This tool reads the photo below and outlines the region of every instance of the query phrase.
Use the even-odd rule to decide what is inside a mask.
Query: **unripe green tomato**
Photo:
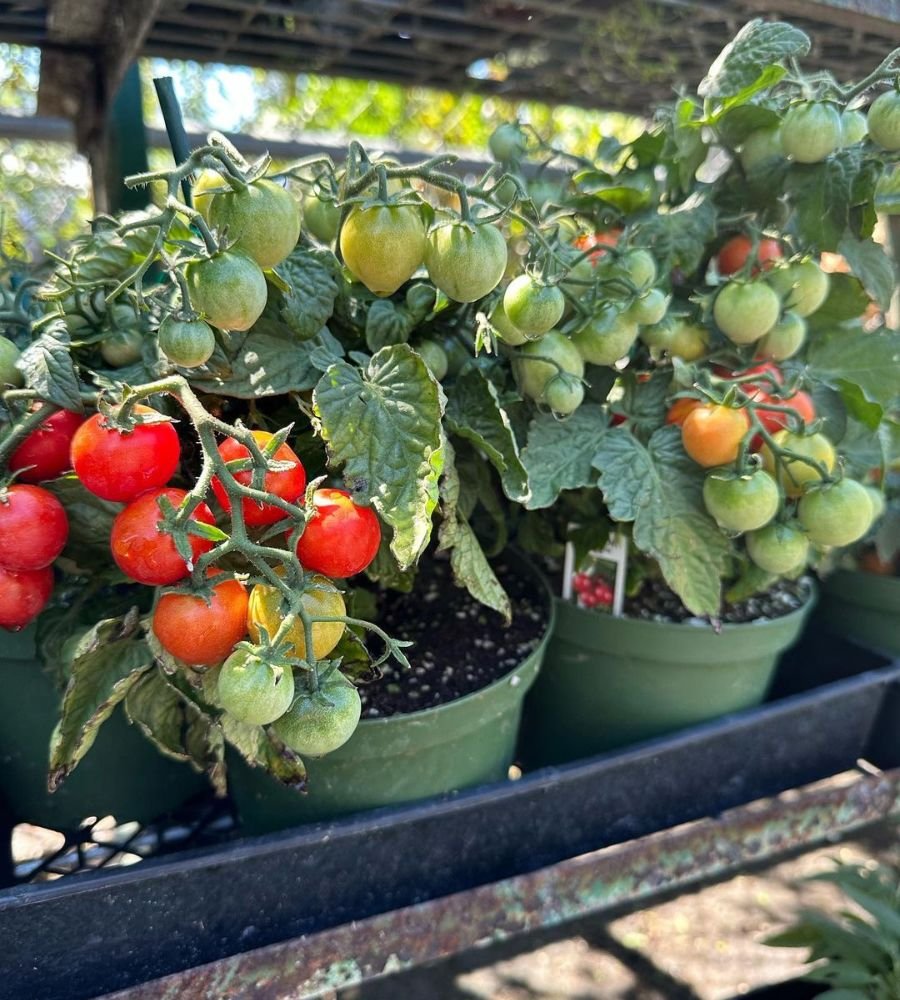
[[[436,300],[436,291],[431,285],[424,283],[414,283],[407,290],[404,298],[406,306],[415,316],[424,318],[434,307]]]
[[[426,339],[419,342],[414,347],[436,380],[441,381],[447,374],[449,364],[447,354],[443,347],[435,341]]]
[[[520,159],[526,150],[527,138],[522,129],[516,123],[503,123],[489,137],[488,143],[491,154],[496,160],[502,163],[508,163]]]
[[[756,354],[757,358],[783,361],[793,356],[799,351],[806,339],[807,327],[805,320],[795,313],[790,311],[785,313],[781,319],[758,343]]]
[[[716,323],[728,339],[739,345],[754,343],[770,331],[777,323],[781,306],[779,298],[773,289],[762,281],[746,282],[731,280],[719,291],[714,303],[713,312]]]
[[[340,223],[341,211],[334,201],[324,201],[314,195],[307,195],[302,202],[302,221],[308,231],[319,241],[327,245],[332,245],[337,236]]]
[[[227,230],[229,240],[236,240],[234,248],[248,254],[263,270],[275,267],[285,259],[296,246],[300,233],[300,211],[298,203],[290,192],[273,181],[264,178],[253,182],[242,190],[214,195],[209,210],[210,222],[221,231]]]
[[[784,116],[781,128],[781,138],[783,151],[800,163],[813,163],[820,162],[841,147],[843,138],[840,112],[834,105],[822,102],[808,101],[793,105]]]
[[[503,299],[503,305],[505,313],[510,322],[522,333],[531,338],[540,337],[552,329],[560,320],[564,312],[565,300],[562,292],[557,286],[542,284],[526,273],[514,279],[506,289]]]
[[[873,506],[864,486],[854,480],[844,478],[837,482],[809,492],[802,497],[798,506],[798,519],[813,543],[820,546],[829,547],[849,545],[863,537],[871,526],[873,518]]]
[[[721,529],[729,532],[740,533],[762,528],[774,518],[780,506],[780,491],[774,479],[763,470],[757,470],[748,475],[738,476],[726,468],[709,472],[704,482],[703,489],[704,504]]]
[[[213,325],[221,329],[240,331],[249,329],[263,312],[267,301],[267,286],[265,276],[255,261],[248,256],[237,251],[223,251],[208,259],[189,263],[185,269],[185,276],[189,290],[191,305]]]
[[[507,264],[507,245],[501,231],[492,224],[474,224],[461,221],[454,221],[437,227],[428,234],[425,248],[424,261],[432,282],[452,300],[460,302],[472,302],[482,298],[494,289],[503,277]]]
[[[441,343],[447,358],[447,376],[456,378],[473,356],[459,337],[449,334]]]
[[[560,248],[560,255],[567,259],[575,259],[581,257],[571,267],[565,279],[560,282],[560,288],[576,299],[580,298],[590,291],[590,285],[594,278],[594,269],[589,257],[582,257],[579,251],[571,251]]]
[[[7,338],[0,335],[0,385],[4,386],[21,387],[24,383],[24,375],[14,366],[20,355],[18,348]]]
[[[708,350],[710,337],[709,332],[705,327],[686,318],[679,318],[674,322],[665,348],[671,357],[677,357],[686,362],[692,362],[705,356]]]
[[[862,112],[845,110],[841,115],[843,142],[843,146],[852,146],[866,138],[868,132],[868,128],[866,116]]]
[[[347,266],[356,278],[375,294],[384,297],[392,294],[423,264],[426,242],[426,234],[420,211],[416,205],[380,205],[364,209],[357,205],[350,211],[341,230],[339,239],[341,252]]]
[[[141,360],[143,352],[143,335],[136,329],[126,329],[111,333],[100,343],[100,353],[106,363],[115,368],[119,368],[134,364]]]
[[[900,151],[900,93],[892,90],[879,95],[872,103],[868,112],[867,122],[869,135],[874,142],[889,151]]]
[[[807,561],[809,550],[809,541],[805,533],[794,526],[778,522],[746,534],[745,541],[748,553],[752,561],[763,570],[774,575],[780,575],[794,571]]]
[[[555,413],[562,416],[570,415],[580,406],[584,398],[584,387],[581,381],[575,377],[567,374],[559,374],[549,379],[544,388],[541,400]]]
[[[169,315],[161,323],[158,334],[158,346],[162,353],[174,364],[183,368],[191,368],[201,366],[209,360],[215,348],[215,336],[210,326],[202,320],[182,320]]]
[[[781,298],[786,308],[802,317],[807,317],[820,308],[827,298],[830,285],[829,275],[821,269],[815,261],[811,259],[774,268],[766,274],[766,280]]]
[[[652,288],[632,303],[627,312],[628,318],[642,326],[648,325],[652,326],[662,321],[666,314],[670,299],[663,291],[657,288]]]
[[[580,379],[584,376],[584,362],[578,350],[566,336],[557,331],[551,331],[538,341],[529,342],[521,347],[513,361],[513,368],[522,394],[536,401],[542,401],[545,388],[550,380],[561,371]]]
[[[302,690],[287,712],[273,723],[273,730],[286,746],[303,756],[321,757],[337,749],[350,739],[357,727],[361,713],[361,701],[355,686],[336,671],[326,680],[321,682],[317,694]]]
[[[199,211],[206,221],[210,222],[210,207],[214,195],[208,192],[215,191],[222,193],[229,191],[229,185],[219,173],[212,169],[203,168],[198,174],[192,186],[193,205]]]
[[[633,285],[640,290],[649,289],[657,279],[657,267],[654,259],[648,251],[641,249],[626,251],[615,263],[614,270],[623,272]]]
[[[768,162],[783,158],[780,125],[769,128],[760,128],[750,133],[744,140],[739,150],[738,157],[745,171],[749,172]]]
[[[528,342],[529,338],[512,324],[505,311],[502,297],[497,303],[490,315],[489,320],[500,339],[511,346],[518,346]]]
[[[763,444],[759,451],[765,470],[775,476],[785,493],[790,497],[799,497],[806,487],[820,482],[822,477],[817,469],[800,458],[787,458],[782,462],[778,460],[767,444]],[[829,473],[834,469],[837,458],[835,450],[829,439],[820,433],[808,434],[797,434],[785,428],[776,432],[773,437],[776,446],[818,463]]]
[[[245,649],[237,649],[225,661],[219,670],[216,692],[219,705],[238,720],[249,725],[267,725],[279,718],[289,709],[294,697],[294,679],[290,668],[277,672],[270,666]]]
[[[611,366],[628,353],[638,337],[638,327],[626,313],[622,313],[613,307],[609,307],[596,315],[580,330],[572,336],[571,340],[585,361],[592,364]]]

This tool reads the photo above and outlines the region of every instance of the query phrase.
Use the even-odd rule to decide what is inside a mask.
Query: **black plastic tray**
[[[406,808],[375,811],[358,818],[313,826],[148,861],[132,868],[85,874],[42,885],[23,886],[0,892],[0,939],[3,943],[2,997],[81,998],[96,996],[220,958],[537,869],[577,855],[697,819],[852,768],[861,756],[884,768],[900,765],[900,664],[831,638],[807,642],[784,661],[771,703],[666,738],[562,767],[539,770],[513,783],[491,786]],[[803,691],[813,677],[827,682]]]

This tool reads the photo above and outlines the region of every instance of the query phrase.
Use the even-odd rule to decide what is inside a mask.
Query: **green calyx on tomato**
[[[214,326],[224,330],[244,331],[250,328],[263,312],[267,301],[267,285],[265,277],[259,266],[252,258],[238,251],[232,250],[218,253],[207,259],[190,263],[185,266],[185,276],[190,296],[190,305]]]
[[[893,152],[900,150],[900,94],[895,89],[881,94],[872,103],[868,110],[867,121],[868,132],[872,140],[886,150]]]
[[[722,287],[715,299],[713,312],[716,323],[725,336],[735,344],[742,345],[756,342],[771,330],[778,321],[781,305],[778,295],[768,285],[761,281],[744,282],[732,280]]]
[[[819,163],[842,146],[843,140],[841,114],[835,105],[825,102],[806,101],[793,105],[785,114],[781,127],[782,150],[799,163]]]
[[[745,541],[748,554],[753,562],[763,570],[774,575],[780,575],[794,572],[807,561],[809,549],[809,540],[805,533],[794,525],[777,522],[746,534]]]
[[[297,201],[289,191],[272,180],[262,178],[251,183],[242,189],[214,195],[209,208],[209,222],[234,242],[234,248],[247,254],[263,269],[275,267],[285,259],[296,246],[300,233],[300,209]]]
[[[238,648],[225,661],[219,669],[216,692],[219,705],[238,720],[249,725],[267,725],[279,718],[289,709],[294,697],[294,677],[290,669],[275,667],[245,648]]]
[[[491,223],[476,223],[457,220],[436,225],[428,235],[425,247],[424,262],[431,281],[452,300],[460,302],[472,302],[484,297],[498,285],[506,269],[508,253],[506,241],[498,228]]]
[[[543,283],[526,273],[515,278],[506,289],[503,299],[503,308],[506,316],[516,329],[530,339],[541,337],[553,328],[562,317],[565,305],[564,295],[558,286]]]
[[[845,478],[809,491],[803,495],[798,506],[798,519],[813,543],[822,547],[846,546],[862,538],[871,526],[874,512],[871,501],[864,486],[855,480]]]
[[[729,469],[716,469],[709,473],[704,481],[703,496],[706,509],[724,531],[741,533],[762,528],[774,518],[780,506],[780,491],[774,479],[763,470],[757,470],[745,475],[739,475]]]
[[[144,339],[140,331],[135,329],[126,329],[113,332],[104,338],[100,345],[100,353],[106,363],[114,368],[119,368],[134,364],[142,359]]]
[[[356,729],[361,715],[361,701],[355,686],[340,673],[336,671],[320,682],[317,691],[300,691],[288,711],[274,723],[273,730],[286,746],[303,756],[320,757],[332,752],[348,741]]]
[[[804,318],[818,310],[827,298],[830,285],[829,275],[821,269],[813,259],[790,263],[774,269],[767,274],[766,280],[781,298],[785,308]]]
[[[184,368],[198,367],[206,363],[213,354],[216,343],[212,328],[201,319],[183,320],[170,315],[163,320],[158,330],[158,345],[163,354],[176,366]]]
[[[387,204],[365,208],[358,205],[353,207],[341,228],[339,240],[343,259],[352,274],[374,294],[383,297],[393,294],[423,263],[426,247],[426,232],[419,206],[407,204]]]

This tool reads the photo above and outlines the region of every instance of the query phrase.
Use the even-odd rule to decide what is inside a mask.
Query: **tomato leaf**
[[[70,352],[70,338],[62,320],[49,324],[32,344],[24,350],[16,363],[16,367],[23,373],[27,385],[37,391],[41,398],[65,409],[79,412],[83,410],[78,379]]]
[[[727,146],[734,148],[741,145],[748,135],[757,130],[765,128],[772,128],[780,124],[780,119],[776,111],[757,105],[746,104],[733,107],[723,113],[718,119],[715,124],[720,137]]]
[[[90,566],[92,557],[100,556],[108,561],[110,534],[113,521],[122,508],[121,504],[104,500],[87,490],[73,473],[55,480],[43,483],[42,487],[53,493],[62,503],[65,508],[69,523],[69,534],[64,552],[68,557]]]
[[[152,655],[139,630],[136,615],[128,615],[99,622],[79,643],[79,653],[73,661],[71,676],[62,701],[60,721],[51,738],[48,786],[51,791],[59,787],[92,745],[98,729],[128,692],[153,665]]]
[[[765,22],[759,18],[747,23],[716,59],[698,89],[700,96],[706,98],[732,96],[753,85],[760,75],[768,66],[778,63],[791,56],[803,56],[810,51],[810,39],[803,31],[785,22]]]
[[[226,713],[220,717],[220,724],[226,741],[233,746],[251,767],[262,767],[275,779],[290,788],[298,792],[305,792],[307,783],[307,773],[304,763],[298,754],[286,746],[269,731],[261,727],[245,724]]]
[[[446,414],[449,427],[454,433],[476,445],[483,452],[499,473],[504,492],[511,501],[526,503],[530,495],[527,472],[520,458],[518,446],[507,414],[500,402],[496,388],[477,367],[468,367],[455,381],[448,390],[448,400]]]
[[[594,484],[597,478],[593,463],[599,441],[606,430],[607,420],[604,410],[596,404],[583,404],[568,418],[561,420],[548,413],[541,413],[533,419],[529,428],[527,445],[522,453],[522,460],[527,471],[531,490],[531,498],[525,503],[526,508],[533,510],[552,506],[561,492]]]
[[[246,333],[226,334],[226,347],[218,347],[204,369],[198,369],[190,375],[191,385],[203,391],[246,399],[303,391],[313,388],[324,370],[344,353],[341,345],[331,334],[327,327],[322,327],[314,337],[300,342],[283,323],[263,317]]]
[[[866,293],[860,280],[852,274],[836,273],[830,276],[828,295],[824,303],[808,320],[809,330],[817,337],[816,331],[833,329],[836,324],[844,323],[862,316],[869,304],[869,297]]]
[[[672,212],[655,215],[635,227],[636,238],[653,253],[661,274],[678,268],[687,274],[693,273],[702,261],[707,243],[711,242],[716,236],[717,212],[711,200],[701,195],[696,195],[689,198]]]
[[[179,761],[188,762],[199,772],[206,773],[216,790],[224,794],[224,742],[222,732],[212,719],[166,677],[158,667],[142,675],[126,695],[124,705],[127,716],[157,748],[164,755]]]
[[[465,587],[473,597],[481,603],[495,610],[502,615],[507,624],[511,621],[512,609],[510,600],[492,569],[474,532],[466,520],[458,517],[453,547],[450,552],[451,564],[455,579]]]
[[[848,415],[859,422],[872,431],[876,431],[884,416],[884,408],[880,405],[867,399],[863,390],[858,384],[844,379],[838,379],[837,384]]]
[[[367,346],[372,353],[390,345],[407,343],[416,324],[409,311],[387,299],[372,302],[366,317],[365,334]]]
[[[331,318],[338,291],[337,274],[338,266],[333,254],[303,247],[299,247],[279,266],[279,270],[290,283],[290,291],[282,295],[278,309],[280,316],[291,331],[303,340],[313,338]]]
[[[886,331],[868,334],[857,331],[837,330],[830,332],[817,334],[810,345],[807,358],[809,373],[826,384],[839,390],[844,382],[856,383],[868,399],[887,407],[898,397],[897,369],[900,364],[900,332]]]
[[[795,210],[797,227],[804,242],[820,250],[837,251],[849,227],[851,205],[855,204],[854,187],[856,178],[861,166],[862,152],[854,146],[838,151],[821,163],[803,164],[794,163],[786,175],[785,184]]]
[[[667,582],[691,612],[697,615],[715,616],[720,610],[721,581],[730,567],[731,544],[706,512],[702,499],[702,478],[696,465],[683,450],[680,430],[676,427],[663,427],[655,432],[646,447],[625,429],[613,429],[600,438],[594,464],[600,472],[600,486],[612,518],[617,521],[634,522],[633,539],[638,548],[656,559]]]
[[[391,550],[392,531],[386,527],[382,532],[382,537],[376,556],[365,571],[368,578],[379,583],[391,589],[406,593],[410,593],[414,586],[416,573],[414,568],[401,569]]]
[[[890,215],[900,214],[900,164],[892,168],[888,167],[876,185],[874,196],[874,206],[877,212]]]
[[[884,311],[889,310],[896,283],[896,275],[894,263],[881,246],[870,239],[858,240],[847,234],[839,243],[839,251],[847,261],[854,275],[856,275],[869,294]]]
[[[430,535],[432,514],[437,502],[439,477],[444,458],[441,444],[442,392],[424,362],[408,345],[397,345],[380,349],[362,370],[342,361],[332,365],[318,383],[312,396],[331,464],[344,466],[344,477],[349,489],[369,499],[383,520],[394,529],[390,548],[402,570],[413,564],[425,548]]]

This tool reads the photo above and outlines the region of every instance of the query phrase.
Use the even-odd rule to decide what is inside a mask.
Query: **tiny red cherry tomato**
[[[47,567],[60,554],[68,538],[68,518],[62,505],[52,493],[38,486],[15,484],[0,492],[0,565],[10,570],[29,571]]]
[[[52,593],[54,580],[52,568],[48,567],[36,570],[26,571],[10,570],[0,566],[0,627],[15,631],[19,630],[31,622],[45,607]]]
[[[290,503],[295,503],[302,498],[306,485],[306,474],[300,459],[287,444],[282,444],[275,452],[273,458],[279,462],[291,463],[291,468],[278,472],[266,471],[263,489]],[[272,524],[286,517],[286,513],[276,506],[246,498],[242,500],[243,518],[248,527]],[[224,461],[249,458],[249,449],[230,436],[219,445],[218,451]],[[231,500],[220,480],[215,476],[212,480],[212,487],[218,501],[227,514],[231,512]],[[253,438],[263,451],[274,435],[263,431],[253,431]],[[253,473],[251,469],[233,473],[235,480],[245,486],[251,486]]]
[[[60,410],[50,416],[15,449],[10,457],[9,468],[11,472],[18,472],[17,482],[36,483],[56,478],[71,468],[70,449],[72,438],[85,419],[82,415],[65,410]]]
[[[345,579],[365,569],[374,558],[380,545],[381,531],[377,516],[371,508],[355,504],[347,491],[333,488],[316,489],[313,499],[313,508],[297,547],[298,558],[304,567],[332,578]]]

